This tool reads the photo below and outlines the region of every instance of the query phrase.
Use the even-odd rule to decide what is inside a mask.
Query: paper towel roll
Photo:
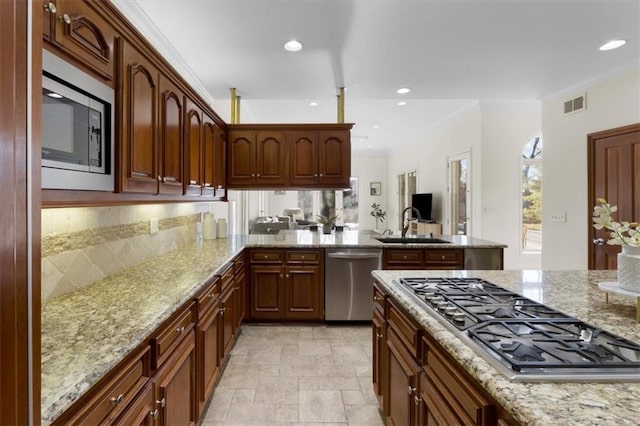
[[[227,238],[227,224],[225,218],[221,218],[217,220],[217,237],[220,238]]]
[[[209,240],[216,239],[216,224],[214,219],[214,215],[211,213],[205,213],[203,223],[203,236],[205,240]]]

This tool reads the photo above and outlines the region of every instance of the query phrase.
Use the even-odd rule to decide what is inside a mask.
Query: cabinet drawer
[[[177,315],[176,315],[157,330],[156,335],[151,340],[151,346],[152,350],[151,357],[151,365],[153,369],[158,369],[170,354],[173,349],[177,346],[182,338],[193,328],[194,320],[193,304],[191,304]]]
[[[462,251],[454,249],[455,250],[426,250],[424,254],[425,258],[425,263],[428,264],[436,263],[437,264],[461,264],[462,260]]]
[[[379,289],[375,283],[373,286],[373,303],[374,309],[378,310],[384,317],[385,309],[385,295],[380,288]]]
[[[234,264],[234,268],[233,266],[235,276],[240,274],[240,273],[244,272],[245,264],[245,259],[244,254],[242,254],[238,256],[233,260]]]
[[[441,398],[455,415],[459,424],[479,425],[495,424],[495,406],[481,395],[451,362],[447,359],[448,355],[444,354],[438,347],[432,344],[427,354],[427,377],[436,395],[432,395],[433,399]]]
[[[283,255],[282,251],[278,250],[252,250],[250,255],[250,259],[251,263],[283,263]]]
[[[230,285],[232,285],[234,278],[234,268],[232,264],[228,264],[226,268],[222,271],[221,275],[220,290],[221,293],[225,291]]]
[[[400,339],[415,359],[420,359],[419,355],[420,351],[421,328],[412,320],[407,317],[391,299],[387,299],[388,305],[388,313],[387,317],[389,326],[394,329]]]
[[[316,264],[320,263],[321,255],[319,251],[304,251],[297,250],[293,251],[287,251],[287,263],[301,263]]]
[[[76,424],[93,425],[109,423],[115,419],[134,398],[147,381],[150,375],[149,362],[149,348],[145,346],[133,359],[123,365],[115,368],[115,375],[106,383],[95,388],[99,390],[97,394],[81,405],[82,409],[70,418],[62,419],[57,424]]]
[[[206,287],[196,299],[197,302],[198,316],[200,318],[204,315],[206,311],[213,303],[218,296],[220,292],[220,285],[221,281],[220,277],[216,276]]]
[[[421,265],[423,261],[423,254],[421,250],[386,250],[386,257],[388,264],[394,264]]]

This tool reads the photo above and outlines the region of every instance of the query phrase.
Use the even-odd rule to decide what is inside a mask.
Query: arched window
[[[541,137],[533,137],[529,139],[522,152],[522,157],[521,161],[522,165],[522,230],[521,236],[522,250],[526,252],[540,252],[542,239],[542,195],[541,191],[542,175],[541,165],[543,144]]]

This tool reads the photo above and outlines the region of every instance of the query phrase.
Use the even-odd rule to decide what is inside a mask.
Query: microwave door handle
[[[102,163],[101,158],[102,158],[101,135],[101,130],[99,127],[91,126],[90,133],[90,139],[91,143],[95,143],[95,151],[97,154],[97,159],[100,167],[102,167]]]

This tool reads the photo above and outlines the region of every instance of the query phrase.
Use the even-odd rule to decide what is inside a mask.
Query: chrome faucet
[[[405,213],[410,210],[411,210],[416,213],[417,217],[417,219],[422,219],[419,211],[417,208],[409,206],[404,209],[401,216],[404,221],[404,219]],[[409,218],[407,218],[406,223],[407,224],[403,227],[401,235],[403,239],[404,237],[405,239],[409,226]]]

